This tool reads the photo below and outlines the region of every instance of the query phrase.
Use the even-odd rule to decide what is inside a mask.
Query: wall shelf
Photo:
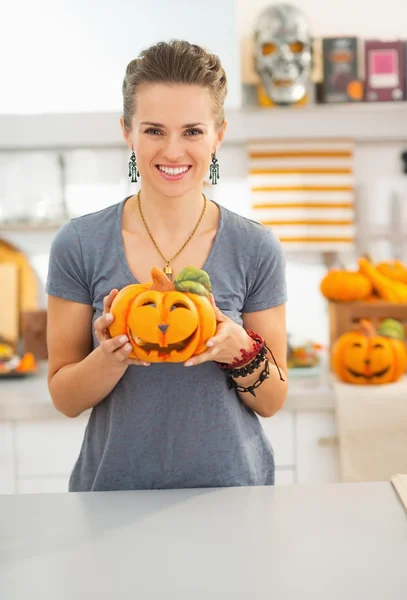
[[[303,138],[351,138],[360,143],[379,142],[407,142],[407,102],[372,103],[325,105],[312,105],[295,108],[260,108],[228,109],[227,114],[229,124],[225,144],[244,144],[247,140]],[[0,151],[10,151],[40,149],[44,150],[91,147],[113,147],[124,148],[125,144],[120,125],[120,113],[92,113],[62,114],[20,115],[0,115]]]

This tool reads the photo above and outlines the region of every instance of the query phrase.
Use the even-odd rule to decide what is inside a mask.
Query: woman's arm
[[[265,339],[267,345],[270,349],[280,370],[283,382],[280,378],[279,372],[269,352],[267,354],[270,367],[270,375],[255,391],[256,397],[248,392],[238,392],[241,399],[247,406],[263,417],[270,417],[280,410],[284,404],[288,389],[287,362],[286,310],[284,304],[262,311],[243,314],[243,324],[245,329],[255,332]],[[264,368],[263,362],[256,371],[244,377],[234,379],[237,384],[246,388],[255,382]],[[246,349],[249,350],[251,346],[251,338]]]
[[[53,402],[58,411],[69,417],[76,417],[86,410],[98,404],[109,394],[123,375],[130,364],[140,364],[127,358],[132,348],[127,343],[129,339],[118,336],[111,339],[107,332],[108,316],[111,303],[117,290],[113,290],[104,300],[104,314],[95,321],[95,329],[100,345],[92,351],[92,322],[93,310],[90,305],[75,302],[52,296],[48,299],[47,340],[49,360],[48,385]]]

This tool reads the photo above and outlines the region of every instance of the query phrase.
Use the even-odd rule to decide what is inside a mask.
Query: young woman
[[[286,301],[285,262],[279,241],[268,229],[205,198],[204,178],[209,170],[216,182],[217,154],[226,130],[223,106],[228,82],[218,57],[182,40],[153,45],[127,66],[123,87],[122,131],[130,152],[130,173],[133,181],[140,176],[141,192],[106,209],[74,219],[62,227],[54,239],[51,250],[47,286],[49,296],[48,313],[49,389],[56,408],[70,418],[92,409],[79,457],[70,478],[69,491],[78,491],[264,485],[274,485],[274,455],[257,416],[270,417],[282,407],[287,393],[285,305]],[[187,363],[149,364],[128,358],[132,348],[126,336],[109,337],[108,328],[114,318],[109,312],[114,297],[126,284],[151,282],[151,268],[165,269],[171,279],[188,265],[207,271],[212,284],[212,302],[217,315],[217,330],[203,353],[192,357]]]

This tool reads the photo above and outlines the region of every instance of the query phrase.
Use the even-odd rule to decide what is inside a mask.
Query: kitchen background
[[[206,46],[220,55],[230,80],[226,111],[229,124],[226,140],[218,156],[221,176],[218,186],[208,189],[208,196],[238,213],[256,219],[272,220],[286,251],[288,292],[287,325],[291,344],[319,346],[317,368],[290,377],[290,391],[284,411],[263,423],[275,448],[278,471],[277,484],[285,484],[387,478],[389,470],[400,471],[400,453],[407,455],[407,446],[393,446],[388,457],[386,439],[393,436],[391,422],[407,423],[407,404],[399,401],[404,380],[383,386],[347,386],[335,378],[329,368],[333,321],[329,300],[321,293],[320,284],[329,267],[341,265],[355,271],[360,256],[366,252],[375,263],[397,257],[407,262],[407,174],[403,154],[407,149],[407,99],[383,102],[321,103],[316,100],[322,77],[319,40],[326,37],[356,36],[360,43],[362,59],[364,39],[407,40],[407,4],[401,0],[391,0],[376,6],[366,0],[344,0],[340,3],[299,0],[292,3],[306,14],[314,41],[314,63],[307,104],[293,107],[260,106],[260,80],[253,67],[254,27],[261,10],[274,3],[260,0],[195,0],[193,12],[190,2],[178,0],[149,3],[140,1],[96,2],[41,1],[8,6],[11,27],[3,33],[0,46],[4,60],[0,104],[0,240],[4,263],[17,248],[19,268],[25,272],[24,289],[12,286],[12,275],[6,273],[0,283],[5,307],[0,323],[6,333],[18,322],[17,352],[34,349],[39,365],[36,375],[0,381],[0,493],[63,491],[81,443],[87,414],[73,421],[58,414],[52,406],[46,386],[46,366],[43,334],[47,301],[44,289],[50,244],[59,226],[69,218],[103,208],[138,190],[128,179],[129,152],[123,141],[119,121],[121,110],[121,87],[125,66],[143,47],[162,39],[179,36]],[[351,206],[340,228],[328,222],[322,232],[304,217],[298,225],[256,208],[254,152],[277,143],[279,152],[301,148],[321,148],[324,153],[339,147],[346,149]],[[365,431],[365,445],[377,437],[373,452],[380,452],[378,470],[371,472],[359,459],[368,446],[350,449],[349,440],[356,437],[352,425]],[[385,417],[390,424],[383,431],[383,397],[388,401]],[[372,413],[371,421],[362,420]]]

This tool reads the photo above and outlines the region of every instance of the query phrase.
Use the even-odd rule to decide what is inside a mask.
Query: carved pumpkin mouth
[[[381,377],[385,375],[389,370],[391,366],[388,366],[380,371],[373,373],[369,374],[361,373],[355,371],[347,367],[347,370],[349,374],[356,378],[360,378],[371,379],[375,377]]]
[[[149,354],[155,351],[160,356],[167,356],[174,352],[180,352],[186,348],[190,344],[197,332],[197,328],[190,336],[176,343],[169,344],[165,346],[162,346],[156,343],[145,340],[135,335],[130,331],[131,337],[135,344]]]

